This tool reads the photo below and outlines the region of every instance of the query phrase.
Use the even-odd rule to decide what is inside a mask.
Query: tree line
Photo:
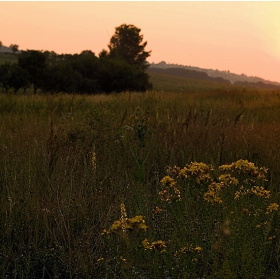
[[[116,28],[115,33],[112,37],[108,46],[110,51],[102,50],[97,57],[91,50],[82,51],[80,54],[56,54],[55,52],[32,50],[23,51],[19,54],[17,63],[5,63],[0,66],[0,84],[5,91],[12,89],[16,92],[20,89],[26,90],[28,88],[32,87],[35,94],[39,89],[45,92],[57,93],[60,92],[86,94],[92,94],[104,92],[106,93],[126,91],[145,91],[153,87],[149,81],[149,77],[146,71],[148,64],[146,60],[150,53],[144,50],[148,42],[142,42],[144,37],[140,33],[141,30],[133,25],[128,25],[124,24]]]

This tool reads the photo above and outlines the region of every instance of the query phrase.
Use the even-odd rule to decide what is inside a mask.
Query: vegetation
[[[145,49],[147,42],[142,43],[143,39],[143,35],[140,35],[141,29],[131,25],[124,24],[116,28],[115,35],[111,37],[110,44],[108,45],[110,52],[110,56],[114,58],[121,58],[130,64],[140,67],[144,70],[149,66],[146,60],[150,55],[150,50],[148,53]]]
[[[18,50],[19,46],[15,44],[12,44],[8,47],[13,51],[14,55]]]
[[[279,209],[280,155],[279,150],[280,92],[275,90],[240,87],[209,82],[199,82],[179,77],[151,73],[151,79],[157,91],[143,93],[129,92],[107,95],[40,94],[0,93],[0,189],[1,205],[0,225],[2,229],[0,236],[0,274],[2,278],[206,278],[279,278]]]
[[[22,51],[18,56],[17,66],[12,65],[12,61],[5,59],[5,62],[0,65],[0,73],[4,72],[5,76],[0,74],[0,86],[7,92],[10,88],[17,92],[22,88],[25,92],[28,87],[32,86],[34,94],[40,90],[44,92],[49,92],[56,93],[61,92],[68,93],[89,94],[118,92],[127,91],[145,91],[152,88],[152,84],[149,81],[149,77],[145,70],[148,64],[146,60],[150,52],[146,52],[145,49],[147,42],[142,43],[143,37],[140,33],[141,30],[133,25],[122,25],[116,28],[116,32],[112,37],[108,46],[110,51],[103,50],[98,57],[92,52],[87,50],[75,55],[66,54],[58,55],[56,53],[47,51],[43,52],[34,50]],[[11,45],[14,55],[18,49],[18,45]],[[15,79],[15,71],[17,79]]]

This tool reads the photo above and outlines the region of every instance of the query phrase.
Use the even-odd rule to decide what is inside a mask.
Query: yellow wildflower
[[[219,183],[213,182],[208,186],[208,190],[204,195],[204,200],[208,201],[209,202],[215,203],[216,202],[220,204],[222,203],[222,200],[220,196],[221,191],[224,187],[224,185],[223,183]]]
[[[227,171],[232,170],[233,166],[233,164],[228,164],[230,165],[223,165],[219,166],[219,170],[223,171]]]
[[[110,228],[110,230],[115,231],[113,230],[117,230],[121,228],[122,228],[121,223],[119,220],[118,220],[114,221],[114,222]]]
[[[198,252],[202,251],[202,248],[199,246],[198,246],[194,248],[194,251]]]
[[[166,249],[167,247],[165,242],[161,240],[156,241],[152,242],[150,247],[153,249],[156,249],[161,252],[166,252]]]
[[[108,230],[104,229],[101,234],[101,235],[108,234],[110,232]]]
[[[159,194],[161,198],[162,201],[171,202],[176,201],[180,201],[181,199],[180,191],[179,190],[176,186],[176,181],[169,176],[165,176],[160,182],[161,182],[163,190],[159,192]]]
[[[157,206],[156,205],[154,213],[157,214],[161,213],[163,210]]]
[[[251,192],[256,195],[260,197],[269,198],[270,196],[270,191],[264,189],[264,187],[255,186],[251,188]]]
[[[169,176],[165,176],[160,182],[161,184],[165,186],[172,187],[176,185],[176,181]]]
[[[232,185],[230,184],[237,185],[238,185],[239,182],[237,178],[236,180],[236,178],[231,176],[231,175],[227,173],[228,174],[224,174],[220,175],[218,179],[223,183],[225,183],[227,185]]]
[[[270,204],[267,208],[267,210],[266,214],[268,214],[274,211],[277,211],[279,207],[280,206],[276,203],[274,203]]]
[[[152,243],[149,242],[147,238],[142,241],[142,244],[145,249],[152,250],[157,250],[161,252],[166,252],[166,248],[167,248],[165,241],[160,240],[152,242]]]
[[[98,259],[97,262],[104,261],[104,258],[102,257]]]

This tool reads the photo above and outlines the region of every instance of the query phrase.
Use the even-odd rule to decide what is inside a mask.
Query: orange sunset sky
[[[148,42],[146,49],[153,51],[147,61],[157,63],[164,60],[168,63],[173,63],[222,70],[228,70],[234,73],[261,77],[268,80],[280,82],[280,2],[159,2],[53,2],[14,2],[0,2],[0,40],[5,47],[11,44],[17,44],[21,50],[32,49],[54,51],[59,54],[64,53],[79,53],[84,50],[92,50],[97,56],[102,49],[106,49],[111,37],[114,33],[116,27],[124,23],[133,24],[139,28],[144,36],[144,40]]]

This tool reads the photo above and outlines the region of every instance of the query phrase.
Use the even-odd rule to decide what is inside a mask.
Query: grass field
[[[6,62],[14,63],[17,62],[18,57],[17,56],[16,54],[8,53],[1,53],[0,51],[0,65]]]
[[[0,274],[1,278],[219,278],[279,278],[279,242],[280,126],[280,91],[228,86],[151,73],[154,91],[143,93],[126,93],[107,95],[84,96],[78,95],[0,94],[0,226]]]

